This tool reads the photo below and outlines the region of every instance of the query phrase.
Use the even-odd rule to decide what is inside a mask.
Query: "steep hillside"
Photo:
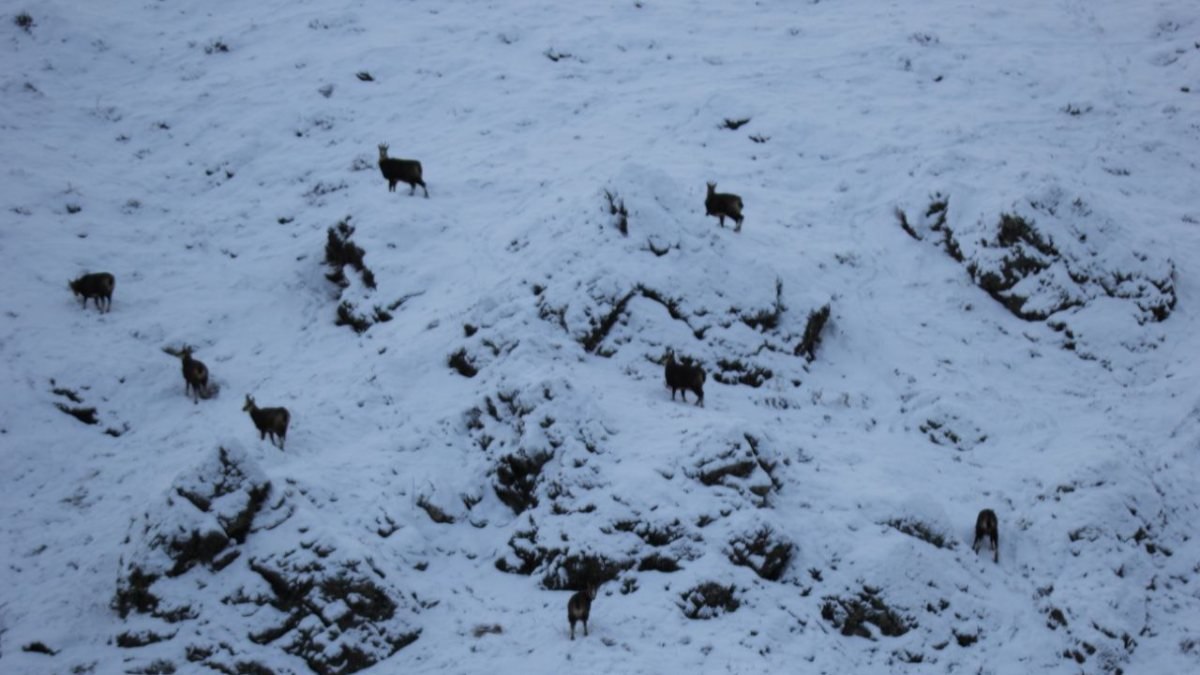
[[[0,671],[19,673],[565,672],[840,672],[1186,672],[1200,668],[1198,391],[1200,215],[1193,189],[1200,181],[1200,13],[1187,2],[1016,3],[999,8],[947,0],[897,8],[859,0],[718,7],[692,1],[573,3],[110,2],[94,7],[53,0],[7,11],[0,25],[4,228],[0,230],[0,512],[3,516]],[[430,197],[389,191],[376,163],[381,142],[393,156],[421,160]],[[662,373],[668,352],[705,369],[704,406],[673,400]],[[262,439],[242,405],[246,396],[292,413],[283,450]],[[66,281],[99,270],[117,277],[111,312],[73,298]],[[745,200],[740,233],[704,213],[706,181]],[[590,583],[600,584],[586,637],[568,638],[567,597]],[[208,366],[211,387],[202,401],[185,396],[178,351],[187,345]],[[989,507],[999,515],[1000,550],[972,551],[976,513]]]

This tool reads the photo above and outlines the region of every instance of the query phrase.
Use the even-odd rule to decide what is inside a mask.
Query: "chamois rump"
[[[284,407],[258,408],[251,396],[247,394],[243,411],[248,412],[253,422],[260,433],[260,440],[265,439],[269,434],[272,443],[276,445],[279,449],[283,450],[288,426],[290,419],[290,412]]]
[[[385,144],[379,144],[380,153],[378,163],[383,176],[388,182],[390,192],[394,192],[398,182],[405,182],[410,184],[410,195],[414,195],[416,186],[420,185],[424,192],[424,196],[428,198],[428,191],[422,177],[423,171],[420,161],[388,157],[387,151],[389,146]]]
[[[568,619],[570,626],[570,639],[574,640],[575,625],[577,621],[581,621],[583,625],[584,636],[589,635],[587,626],[591,605],[597,594],[597,587],[593,584],[589,584],[586,589],[573,594],[568,601]]]
[[[199,398],[209,398],[208,380],[210,372],[204,363],[192,357],[193,349],[189,346],[184,346],[178,354],[182,361],[182,373],[185,380],[185,395],[192,395],[194,403],[198,403]]]
[[[998,522],[997,517],[993,510],[989,509],[984,509],[979,512],[975,528],[975,535],[973,545],[973,550],[978,553],[981,541],[985,539],[989,541],[994,553],[994,562],[998,563]]]
[[[740,232],[743,220],[743,202],[741,197],[735,194],[727,193],[719,193],[715,192],[716,182],[708,182],[705,203],[706,215],[719,217],[719,226],[723,227],[725,218],[729,217],[736,223],[735,232]]]
[[[704,397],[703,386],[706,379],[706,373],[702,367],[689,362],[681,363],[676,362],[674,352],[668,349],[664,371],[666,384],[672,391],[672,400],[675,400],[675,392],[680,392],[682,399],[686,403],[686,394],[690,389],[697,397],[696,406],[703,406]]]
[[[82,298],[82,307],[86,308],[87,303],[89,299],[94,299],[97,309],[104,313],[111,310],[112,295],[115,287],[115,279],[112,274],[104,272],[95,273],[85,274],[74,280],[69,281],[69,285],[75,296]]]

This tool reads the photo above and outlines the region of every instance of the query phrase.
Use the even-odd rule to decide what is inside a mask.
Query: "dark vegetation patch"
[[[925,434],[930,441],[937,445],[952,447],[961,452],[971,450],[988,440],[988,436],[972,424],[953,414],[938,414],[927,419],[919,425],[920,431]]]
[[[739,359],[719,359],[716,364],[718,369],[713,375],[713,379],[722,384],[737,385],[745,385],[755,388],[759,387],[774,376],[773,371],[768,368],[755,365],[749,365]]]
[[[635,289],[618,298],[613,299],[608,309],[598,316],[589,316],[589,330],[580,339],[580,343],[587,352],[606,355],[598,350],[599,346],[608,335],[626,310],[628,304],[638,291]]]
[[[638,565],[638,571],[654,571],[666,573],[672,573],[681,569],[679,561],[671,557],[656,552],[648,555],[642,558]]]
[[[365,251],[351,240],[356,229],[349,224],[350,216],[346,216],[333,227],[328,228],[324,262],[332,270],[325,276],[332,282],[343,288],[349,285],[345,275],[345,267],[349,266],[360,274],[364,286],[371,289],[376,288],[373,272],[364,263]]]
[[[729,545],[728,558],[733,564],[750,568],[761,578],[771,581],[780,581],[792,557],[795,546],[768,527],[763,527],[751,532],[734,538]]]
[[[530,529],[517,531],[509,541],[509,553],[495,561],[496,568],[503,572],[530,576],[536,573],[540,574],[542,587],[548,590],[578,590],[593,584],[598,586],[617,578],[625,571],[633,567],[638,561],[625,557],[615,557],[592,551],[572,551],[566,541],[559,541],[553,546],[541,543],[539,530],[535,524]]]
[[[213,459],[202,468],[199,474],[178,478],[164,506],[164,514],[145,513],[141,530],[145,547],[136,557],[123,562],[113,606],[124,619],[130,612],[147,613],[170,622],[190,616],[190,607],[160,607],[160,599],[152,588],[159,579],[180,576],[199,564],[218,572],[239,556],[238,545],[244,542],[254,518],[267,498],[272,486],[259,471],[246,468],[244,457],[221,448]]]
[[[885,524],[902,533],[916,538],[937,548],[953,550],[955,546],[954,542],[947,539],[945,535],[934,528],[921,521],[911,517],[906,517],[888,520]]]
[[[52,649],[42,642],[40,641],[34,641],[23,646],[22,651],[29,653],[38,653],[53,656],[57,654],[57,651]]]
[[[530,508],[537,506],[538,502],[537,489],[543,467],[553,458],[553,453],[546,451],[520,452],[500,456],[497,466],[493,487],[497,497],[517,514],[521,513]]]
[[[569,553],[553,558],[546,566],[542,579],[542,587],[548,590],[580,590],[592,585],[598,586],[615,579],[634,565],[634,561],[629,559],[616,559],[595,553]]]
[[[467,353],[465,348],[461,348],[451,354],[448,360],[448,365],[462,376],[469,378],[473,378],[478,374],[478,370],[472,362]]]
[[[502,626],[498,624],[477,624],[471,631],[472,637],[479,638],[489,634],[503,634],[504,631]]]
[[[446,513],[443,509],[429,501],[427,497],[421,496],[417,501],[417,506],[423,509],[433,522],[440,524],[453,524],[457,521],[454,517]]]
[[[1043,323],[1062,335],[1062,346],[1087,358],[1096,357],[1078,349],[1080,336],[1070,326],[1072,317],[1100,297],[1126,301],[1139,325],[1167,320],[1177,304],[1174,263],[1168,258],[1153,258],[1137,250],[1122,250],[1122,242],[1093,241],[1094,235],[1105,233],[1106,225],[1080,197],[1071,201],[1054,188],[1043,197],[1029,199],[1014,211],[1001,213],[995,222],[957,225],[965,231],[974,226],[965,239],[948,224],[949,199],[935,193],[926,212],[913,217],[897,209],[898,224],[913,238],[934,243],[966,268],[972,282],[1020,320]],[[1124,342],[1127,348],[1135,351],[1154,348],[1152,343],[1132,339]],[[1044,223],[1059,227],[1060,242],[1047,234]],[[1113,263],[1103,247],[1121,254],[1123,262]]]
[[[737,597],[735,584],[725,586],[716,582],[708,581],[700,584],[680,594],[680,599],[677,604],[687,618],[695,620],[706,620],[715,618],[723,614],[735,612],[742,604]]]
[[[620,231],[622,235],[628,236],[628,219],[629,215],[623,200],[615,192],[605,189],[603,193],[607,201],[608,209],[609,214],[613,217],[613,225]]]
[[[125,671],[131,675],[172,675],[177,672],[173,662],[165,659],[155,659],[145,666],[135,667]]]
[[[783,288],[782,281],[777,279],[775,285],[775,297],[771,306],[750,312],[738,312],[738,319],[754,330],[767,331],[774,330],[778,327],[785,308],[782,299]]]
[[[346,216],[333,227],[328,228],[323,263],[331,269],[325,277],[339,287],[339,303],[336,310],[335,325],[349,327],[357,333],[362,334],[376,324],[391,321],[396,310],[417,294],[406,295],[386,305],[375,304],[369,312],[360,311],[356,303],[340,297],[351,284],[346,275],[346,267],[350,268],[359,274],[364,291],[368,295],[378,287],[373,271],[365,263],[366,252],[351,239],[356,229],[349,224],[350,216]]]
[[[175,634],[160,634],[152,630],[147,629],[136,631],[125,631],[116,635],[116,643],[118,647],[125,648],[138,648],[164,641],[173,638]]]
[[[254,599],[254,604],[269,605],[284,617],[278,623],[261,628],[250,635],[250,640],[261,645],[277,643],[284,652],[302,658],[313,671],[322,675],[339,675],[357,672],[382,661],[417,639],[421,632],[392,624],[399,604],[389,591],[378,583],[378,572],[363,572],[361,563],[344,561],[315,565],[303,556],[273,554],[261,559],[251,560],[249,566],[270,588],[270,596]]]
[[[61,411],[88,425],[94,425],[98,424],[97,411],[95,407],[74,407],[66,405],[62,403],[55,403],[55,406]]]
[[[816,351],[821,342],[822,332],[830,316],[831,310],[830,304],[826,304],[820,308],[812,311],[808,315],[804,334],[794,351],[795,356],[802,356],[809,362],[815,361]]]
[[[720,486],[732,489],[750,500],[755,506],[764,507],[768,505],[768,498],[771,493],[780,489],[781,485],[773,474],[778,462],[770,457],[758,438],[745,433],[741,438],[732,439],[711,455],[702,458],[687,474],[707,486]]]
[[[530,529],[517,531],[510,539],[508,543],[510,553],[496,560],[495,565],[497,569],[503,572],[528,576],[533,574],[536,570],[544,568],[550,560],[557,558],[565,552],[564,548],[545,546],[538,541],[538,530],[536,526]]]
[[[892,637],[900,636],[917,627],[916,621],[891,607],[879,596],[879,589],[866,586],[856,595],[847,597],[829,596],[824,597],[820,616],[845,636],[857,636],[869,639],[875,639],[873,632],[866,624],[872,624],[882,635]]]
[[[23,11],[14,16],[13,21],[16,26],[27,33],[31,34],[34,27],[36,27],[36,23],[33,18],[28,12]]]
[[[643,521],[633,520],[618,521],[611,526],[613,530],[632,533],[638,536],[642,541],[651,546],[658,547],[669,545],[682,537],[684,533],[683,525],[676,519],[671,522],[663,525],[654,525]]]

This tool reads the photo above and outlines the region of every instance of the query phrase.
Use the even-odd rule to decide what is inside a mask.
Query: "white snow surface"
[[[340,633],[356,599],[330,601],[305,620],[325,649],[372,644],[373,673],[884,673],[1179,673],[1200,671],[1200,369],[1200,201],[1200,8],[1191,0],[697,2],[686,0],[576,2],[48,0],[6,4],[0,27],[0,257],[0,671],[5,673],[314,672],[279,639],[261,637],[287,613],[268,602],[261,564],[343,564],[376,581],[398,607],[386,624]],[[247,501],[232,493],[215,512],[175,511],[181,486],[208,486],[220,447],[272,490],[231,563],[197,565],[153,587],[181,613],[118,612],[117,586],[131,563],[165,574],[161,533],[212,530]],[[1021,320],[974,283],[966,265],[1003,254],[991,240],[1002,213],[1024,216],[1067,257],[1018,287],[1041,310],[1068,296],[1079,301],[1041,321]],[[569,556],[597,556],[620,566],[600,588],[586,636],[568,640]],[[370,290],[349,267],[344,291],[325,278],[326,231],[347,217],[378,286]],[[778,581],[730,562],[742,539],[763,530],[794,548]],[[667,348],[706,367],[705,407],[673,401],[660,365]],[[910,626],[897,637],[870,623],[845,636],[836,605],[872,592]],[[388,191],[376,164],[378,143],[423,163],[429,198]],[[521,514],[496,489],[508,455],[546,459]],[[261,439],[242,407],[245,394],[292,413],[284,451]],[[66,280],[101,270],[117,277],[111,313],[80,307]],[[209,368],[216,395],[195,404],[186,395],[175,350],[187,344]],[[685,595],[707,581],[734,588],[738,609],[692,620]],[[705,181],[745,199],[741,233],[704,214]],[[999,515],[999,563],[971,546],[979,509]],[[360,334],[333,322],[342,299],[364,314],[393,305],[391,317]],[[812,362],[794,353],[814,309],[832,310]],[[935,237],[938,200],[967,260],[957,263]],[[557,551],[526,574],[501,571],[535,548]],[[1154,318],[1138,301],[1170,294],[1170,316]],[[412,629],[420,636],[393,653],[379,636]],[[56,404],[97,409],[95,426],[64,415]],[[627,235],[619,231],[605,191],[627,207]],[[460,349],[479,371],[467,378],[448,365]],[[677,561],[678,571],[639,570],[652,555]],[[901,531],[914,523],[942,538],[942,547]],[[143,646],[120,646],[130,634],[162,638]],[[741,473],[714,477],[713,470],[745,460]],[[1081,269],[1108,284],[1074,283]]]

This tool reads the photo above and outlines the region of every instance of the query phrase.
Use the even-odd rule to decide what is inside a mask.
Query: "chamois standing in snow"
[[[381,171],[388,183],[390,192],[394,192],[398,182],[405,182],[410,184],[410,195],[414,194],[416,185],[420,185],[424,192],[424,196],[428,199],[428,191],[422,177],[423,171],[420,161],[388,157],[387,151],[389,146],[385,144],[379,144],[379,150],[380,154],[378,162]]]
[[[112,274],[104,272],[99,273],[85,274],[76,279],[69,282],[69,286],[75,295],[82,298],[82,305],[85,309],[89,299],[94,299],[97,309],[103,312],[111,310],[111,300],[116,281]]]
[[[198,360],[192,358],[193,349],[189,346],[184,346],[178,354],[182,361],[182,373],[185,380],[185,395],[191,394],[195,404],[202,397],[207,399],[209,395],[208,382],[209,372],[205,364]]]
[[[736,223],[735,232],[740,232],[743,220],[743,201],[739,195],[728,193],[715,193],[716,182],[707,182],[707,195],[705,201],[706,215],[719,217],[719,226],[723,227],[725,217],[729,217]]]
[[[676,392],[680,392],[682,399],[686,403],[686,394],[690,389],[697,397],[696,406],[703,406],[704,395],[703,386],[706,379],[706,374],[703,367],[689,363],[679,363],[675,361],[674,351],[668,350],[664,371],[666,384],[672,391],[672,400],[674,400]]]
[[[994,562],[998,563],[998,522],[997,517],[993,510],[989,509],[984,509],[979,512],[975,528],[975,535],[973,545],[973,550],[978,553],[981,541],[985,539],[989,540],[994,554]]]
[[[593,584],[589,584],[586,589],[575,593],[570,598],[568,604],[568,619],[570,626],[570,639],[574,640],[575,623],[580,620],[583,625],[584,637],[588,635],[587,625],[591,605],[597,594],[597,587]]]
[[[279,449],[283,450],[290,417],[289,411],[284,407],[258,408],[251,396],[247,395],[243,411],[248,412],[255,425],[260,432],[260,441],[270,435],[272,443],[277,445]]]

